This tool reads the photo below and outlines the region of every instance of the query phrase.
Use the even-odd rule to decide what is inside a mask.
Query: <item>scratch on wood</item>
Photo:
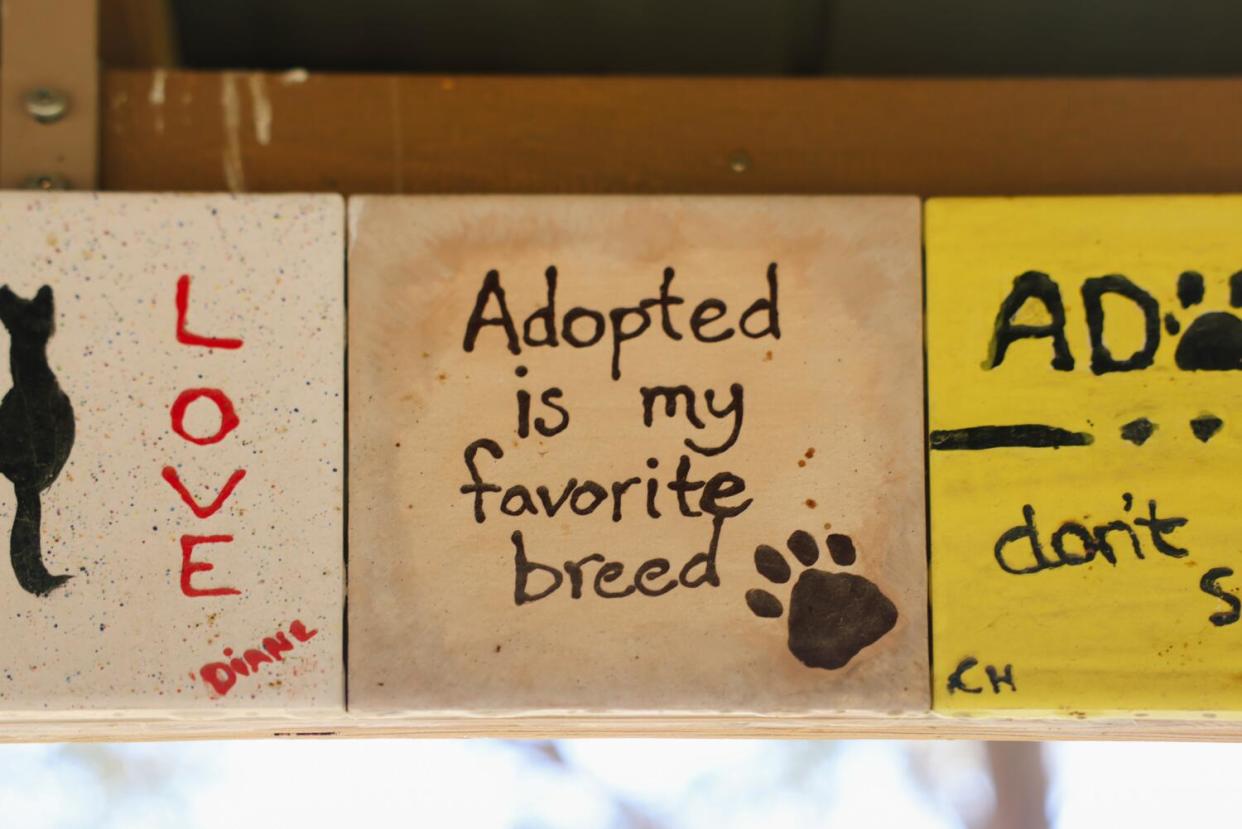
[[[229,192],[243,192],[245,188],[245,178],[241,150],[241,113],[235,73],[225,71],[221,76],[221,99],[224,140],[222,158],[224,177]]]
[[[149,102],[154,106],[160,106],[164,104],[165,100],[165,87],[167,74],[166,70],[160,69],[154,69],[152,76],[152,83],[148,98]]]
[[[252,112],[254,123],[256,141],[262,146],[270,145],[271,138],[272,114],[271,103],[266,91],[266,83],[263,74],[255,72],[250,74],[248,78],[248,83],[252,101]]]
[[[167,73],[162,69],[157,69],[153,71],[151,87],[148,96],[148,100],[154,111],[154,127],[156,134],[163,134],[165,126],[163,107],[165,100],[165,88]]]

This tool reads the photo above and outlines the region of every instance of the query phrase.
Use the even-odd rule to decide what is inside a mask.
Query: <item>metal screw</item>
[[[39,87],[28,92],[24,99],[26,112],[40,124],[50,124],[58,121],[67,113],[69,104],[67,95],[62,91],[43,87]]]
[[[731,153],[728,159],[728,163],[731,170],[736,173],[744,173],[750,168],[751,160],[748,154],[743,150],[739,149]]]
[[[24,189],[32,189],[48,191],[55,190],[66,190],[70,189],[68,181],[63,177],[55,175],[41,175],[27,178],[23,183]]]

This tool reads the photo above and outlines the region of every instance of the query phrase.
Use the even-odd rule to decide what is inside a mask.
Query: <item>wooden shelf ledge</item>
[[[426,76],[113,70],[103,74],[101,186],[107,190],[393,193],[527,192],[536,193],[914,193],[922,195],[1242,191],[1242,79],[1068,79],[978,80]]]

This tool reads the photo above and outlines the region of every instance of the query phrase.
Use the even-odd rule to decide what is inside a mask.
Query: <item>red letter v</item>
[[[175,469],[169,465],[162,469],[162,476],[174,489],[191,509],[198,518],[206,518],[217,512],[246,473],[244,469],[239,469],[234,472],[216,498],[208,507],[202,507],[197,503],[182,483]]]

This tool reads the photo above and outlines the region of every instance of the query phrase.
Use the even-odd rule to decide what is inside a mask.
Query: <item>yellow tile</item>
[[[1236,531],[1242,500],[1235,485],[1242,440],[1242,325],[1231,308],[1231,275],[1242,269],[1242,196],[931,200],[925,211],[932,571],[934,706],[943,711],[1023,710],[1060,712],[1237,710],[1242,707],[1242,626],[1235,592],[1242,586],[1242,543]],[[1065,441],[1061,447],[965,447],[998,442]],[[953,432],[980,426],[1051,426],[1064,432],[1034,430]],[[1026,324],[1045,336],[1018,336],[1004,349],[1005,332]],[[1045,294],[1006,304],[1007,295],[1026,288]],[[1064,310],[1064,326],[1055,325],[1054,285]],[[1038,539],[1038,553],[1023,515],[1027,507]],[[1059,355],[1053,329],[1064,331],[1064,353]],[[1093,348],[1093,303],[1100,335]]]

